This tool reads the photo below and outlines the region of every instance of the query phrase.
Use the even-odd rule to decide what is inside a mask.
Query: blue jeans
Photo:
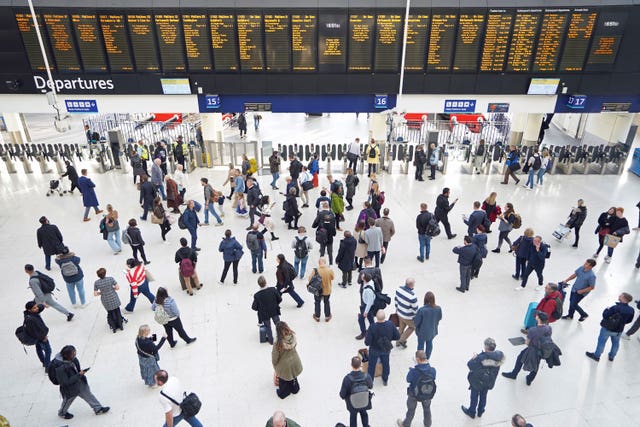
[[[88,218],[89,213],[91,208],[93,208],[95,213],[97,214],[99,210],[97,206],[87,206],[86,208],[85,206],[84,217],[85,219]]]
[[[277,172],[271,174],[272,176],[272,178],[271,187],[274,188],[277,186],[277,181],[279,178],[279,173]]]
[[[185,419],[182,414],[179,415],[173,418],[173,426],[177,425],[180,421],[185,421],[190,425],[193,427],[203,427],[202,423],[194,416],[190,418]],[[167,427],[167,426],[166,422],[163,426],[163,427]]]
[[[193,228],[188,230],[190,234],[191,238],[191,249],[196,249],[197,237],[197,228]]]
[[[418,343],[418,345],[417,350],[421,350],[425,351],[426,355],[429,360],[433,349],[433,340],[426,340],[417,335]]]
[[[546,168],[541,168],[538,170],[537,177],[537,184],[543,185],[543,177],[546,172]]]
[[[528,173],[528,178],[526,183],[525,186],[528,186],[532,189],[534,185],[534,177],[536,173],[537,172],[532,169],[530,169]]]
[[[368,374],[374,379],[375,369],[378,360],[379,358],[382,365],[382,379],[384,382],[388,381],[390,371],[389,358],[389,353],[384,353],[375,351],[370,348],[369,351]]]
[[[425,258],[429,258],[430,254],[430,246],[431,238],[432,237],[427,234],[418,234],[419,246],[420,244],[419,252],[419,256],[420,260],[424,260]]]
[[[263,268],[263,263],[262,250],[257,250],[259,251],[251,251],[252,272],[256,274],[256,263],[257,265],[257,272],[262,273],[264,269]]]
[[[121,231],[119,230],[115,230],[117,231],[109,232],[107,238],[107,242],[113,251],[117,253],[121,251],[122,250],[121,235]]]
[[[206,203],[205,210],[204,209],[205,216],[204,223],[207,224],[209,223],[209,211],[213,215],[218,223],[222,223],[221,219],[216,212],[214,208],[214,204],[215,203],[211,202],[207,204]]]
[[[516,255],[515,264],[515,273],[516,279],[519,279],[521,275],[524,275],[526,268],[527,262],[527,258],[517,257]]]
[[[71,303],[74,305],[76,304],[76,297],[75,293],[76,289],[77,289],[81,304],[85,304],[86,300],[85,299],[85,293],[84,289],[83,278],[75,282],[66,282],[67,289]]]
[[[607,247],[607,255],[610,257],[612,257],[613,253],[615,248],[611,247]]]
[[[472,388],[470,395],[470,404],[469,409],[471,414],[474,415],[476,414],[481,415],[485,412],[486,401],[488,390],[477,391]]]
[[[51,268],[51,259],[52,255],[46,255],[45,253],[45,268],[48,270],[52,269]]]
[[[461,264],[459,265],[460,283],[460,288],[464,289],[465,290],[469,290],[469,286],[471,277],[471,272],[472,266],[470,265],[466,266]]]
[[[48,368],[50,362],[52,350],[48,339],[45,341],[37,341],[35,345],[36,353],[39,359],[42,363],[44,368]]]
[[[159,184],[161,185],[156,185],[156,189],[159,191],[162,198],[162,200],[166,200],[166,195],[165,191],[164,186],[163,184]]]
[[[146,278],[145,281],[138,287],[138,291],[139,295],[142,294],[146,296],[152,304],[155,300],[155,296],[150,292],[148,281]],[[137,298],[134,298],[133,291],[134,290],[130,289],[130,299],[129,303],[125,306],[125,310],[132,312],[134,309],[136,304]]]
[[[306,269],[306,265],[309,257],[308,256],[306,257],[301,259],[296,257],[294,257],[294,268],[296,272],[296,273],[302,280],[304,277]]]
[[[368,319],[369,323],[369,326],[374,323],[374,314],[369,312],[366,318],[363,316],[363,312],[365,307],[366,306],[362,305],[360,307],[360,313],[358,316],[358,321],[361,333],[361,334],[365,334],[367,330],[365,322],[365,319]]]
[[[603,352],[608,338],[611,338],[612,344],[611,349],[608,355],[610,358],[614,358],[618,351],[621,333],[622,332],[613,332],[601,327],[597,342],[597,347],[594,353],[598,358]]]

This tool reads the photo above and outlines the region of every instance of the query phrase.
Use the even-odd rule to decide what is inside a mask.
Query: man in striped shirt
[[[413,320],[418,309],[418,302],[414,292],[415,282],[415,278],[409,278],[405,280],[405,285],[398,288],[395,294],[395,306],[399,321],[399,331],[401,335],[400,339],[396,343],[397,347],[407,348],[406,342],[409,336],[414,332],[415,328]]]

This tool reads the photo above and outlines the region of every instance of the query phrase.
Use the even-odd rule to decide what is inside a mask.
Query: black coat
[[[149,181],[145,181],[147,182],[142,183],[140,189],[140,196],[139,203],[149,207],[151,207],[156,196],[156,190],[154,185]]]
[[[75,358],[71,361],[63,361],[55,370],[57,379],[60,385],[60,389],[61,395],[65,398],[69,398],[78,396],[80,389],[80,382],[87,383],[86,377],[79,374],[80,368],[79,359]]]
[[[186,247],[182,247],[176,251],[175,258],[174,258],[176,263],[180,263],[183,259],[188,258],[192,261],[194,265],[197,263],[197,252],[189,247],[188,246]]]
[[[285,203],[285,214],[287,221],[294,218],[299,215],[299,210],[297,204],[296,196],[295,196],[288,194]]]
[[[68,177],[71,183],[73,183],[77,184],[79,176],[75,168],[70,164],[66,166],[66,172],[61,176],[64,177]]]
[[[436,203],[436,207],[434,211],[435,218],[439,220],[446,219],[449,211],[454,207],[455,203],[450,205],[449,202],[448,197],[442,194],[437,197]]]
[[[254,298],[251,309],[258,312],[258,319],[260,323],[275,316],[279,316],[281,314],[279,305],[282,300],[282,296],[275,287],[267,287],[254,294]]]
[[[38,306],[39,310],[38,313],[32,313],[28,311],[24,310],[24,319],[25,331],[29,336],[38,340],[39,341],[43,341],[47,336],[49,332],[49,329],[44,322],[40,315],[40,313],[45,309],[44,305],[40,304]]]
[[[353,265],[357,243],[356,239],[351,236],[345,238],[341,240],[336,260],[338,267],[342,271],[350,271],[353,269]]]
[[[38,247],[43,249],[45,255],[54,255],[60,253],[61,251],[63,241],[63,237],[57,226],[50,224],[43,224],[37,231],[37,239]]]

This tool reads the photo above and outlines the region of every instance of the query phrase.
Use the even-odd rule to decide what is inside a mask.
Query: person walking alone
[[[87,175],[87,169],[82,169],[81,172],[82,176],[78,180],[78,189],[82,194],[83,200],[83,204],[85,208],[83,220],[85,222],[90,221],[90,218],[88,216],[90,210],[92,207],[97,215],[103,212],[103,211],[99,209],[99,205],[96,194],[94,189],[95,185]]]
[[[41,225],[38,229],[36,234],[38,247],[43,250],[45,258],[45,269],[49,271],[51,270],[51,259],[52,255],[59,254],[64,246],[62,234],[56,225],[50,224],[49,220],[44,215],[38,220]]]

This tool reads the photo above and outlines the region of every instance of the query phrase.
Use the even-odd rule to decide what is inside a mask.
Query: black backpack
[[[469,372],[468,379],[469,383],[472,389],[478,391],[490,390],[494,388],[498,367],[483,367],[482,368]]]
[[[321,225],[317,228],[316,233],[316,242],[320,244],[327,244],[328,240],[328,232],[326,228],[322,227],[322,225]]]
[[[376,157],[376,146],[370,146],[368,156],[368,158],[373,159]]]
[[[322,293],[322,280],[317,270],[318,269],[314,269],[314,273],[311,279],[307,285],[307,290],[312,294],[315,296],[320,296]]]
[[[431,376],[421,373],[420,372],[420,376],[416,382],[410,387],[409,391],[412,397],[419,401],[431,400],[434,396],[436,392],[437,387],[435,381]]]
[[[556,303],[556,306],[554,310],[551,314],[551,318],[556,320],[561,318],[563,313],[563,296],[561,292],[561,296],[555,299]]]
[[[426,230],[427,235],[431,237],[436,237],[440,234],[441,230],[439,226],[438,222],[433,215],[432,215],[427,225]]]
[[[374,288],[375,299],[371,309],[371,311],[374,315],[379,310],[383,310],[391,303],[391,299],[388,295],[383,293],[379,291]]]
[[[366,383],[366,376],[365,379],[355,382],[352,384],[349,396],[349,402],[354,409],[366,409],[370,407],[370,402],[372,395]]]
[[[292,265],[288,263],[287,265],[288,267],[288,272],[287,272],[289,280],[293,281],[297,276],[296,270],[295,269]]]
[[[534,161],[532,167],[533,170],[536,171],[540,169],[541,167],[541,159],[538,155],[537,157],[534,157]]]
[[[15,334],[18,339],[23,345],[28,346],[35,345],[38,340],[35,338],[29,335],[26,331],[26,322],[20,326],[16,329]]]
[[[51,360],[48,368],[47,369],[47,374],[51,383],[55,385],[59,385],[59,382],[57,377],[56,370],[59,366],[61,366],[63,362],[59,359],[58,360],[57,356]]]
[[[38,280],[39,280],[42,292],[45,294],[52,293],[55,289],[55,283],[53,279],[47,275],[38,271],[36,271]]]
[[[306,241],[307,237],[308,236],[304,236],[301,240],[297,237],[295,238],[296,240],[294,251],[295,257],[299,259],[303,259],[307,257],[308,255],[308,249]]]
[[[601,326],[609,331],[614,332],[620,329],[620,325],[624,325],[624,321],[621,313],[617,311],[610,316],[603,319],[600,324]]]
[[[187,226],[185,222],[183,217],[184,213],[183,211],[182,213],[180,213],[178,220],[178,227],[181,229],[187,229]]]

